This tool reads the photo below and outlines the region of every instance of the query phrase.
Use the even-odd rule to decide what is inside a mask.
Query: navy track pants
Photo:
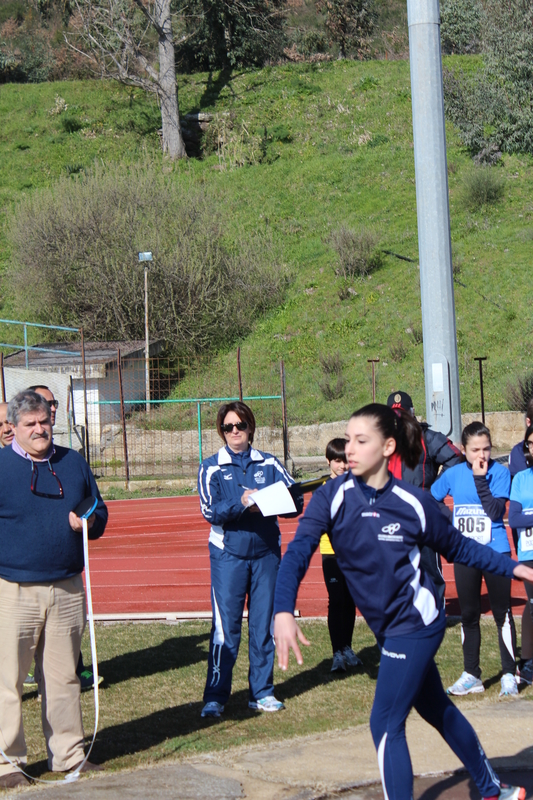
[[[428,637],[428,631],[403,637],[386,638],[381,644],[381,657],[374,703],[370,719],[370,726],[377,753],[385,800],[413,800],[413,773],[405,733],[406,719],[412,707],[439,732],[470,773],[482,797],[498,796],[500,792],[500,783],[491,766],[475,733],[474,729],[445,693],[434,658],[445,632],[439,623],[436,632]]]
[[[238,653],[245,600],[248,594],[249,658],[249,682],[250,700],[255,701],[273,694],[273,675],[275,647],[271,628],[275,585],[281,557],[274,552],[256,559],[243,559],[235,556],[209,543],[211,570],[211,594],[213,618],[209,649],[207,679],[204,694],[204,703],[215,701],[225,705],[231,693],[232,672]]]

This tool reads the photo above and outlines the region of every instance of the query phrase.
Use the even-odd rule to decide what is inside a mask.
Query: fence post
[[[89,433],[87,399],[87,388],[86,369],[85,352],[84,335],[83,328],[80,328],[81,348],[82,361],[83,381],[84,411],[85,435],[85,454],[86,460],[90,468]]]
[[[197,420],[198,426],[199,448],[199,460],[200,464],[203,460],[202,445],[202,437],[201,414],[201,404],[199,401],[197,404]]]
[[[486,357],[477,357],[473,358],[479,362],[479,373],[480,385],[481,407],[482,421],[485,425],[485,414],[484,397],[483,374],[482,362],[488,358]]]
[[[286,395],[286,386],[284,362],[282,358],[280,361],[281,397],[282,403],[282,416],[283,438],[283,442],[284,464],[285,468],[288,468],[288,462],[290,458],[289,441],[287,418]]]
[[[242,373],[241,375],[241,350],[240,345],[237,349],[237,360],[238,376],[239,398],[240,402],[243,402]]]
[[[4,357],[3,353],[0,353],[0,368],[1,386],[1,390],[2,402],[6,403],[5,373],[4,372]]]
[[[121,353],[119,348],[117,352],[118,380],[119,378],[119,391],[122,429],[123,437],[123,448],[125,464],[126,489],[129,489],[129,464],[127,442],[126,429],[125,410],[123,388],[121,362]]]
[[[27,327],[25,323],[23,326],[24,337],[25,359],[25,367],[28,371],[29,367],[28,344],[27,339]]]

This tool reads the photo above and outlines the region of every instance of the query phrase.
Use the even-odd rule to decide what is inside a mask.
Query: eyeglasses
[[[35,496],[51,499],[63,499],[64,495],[64,491],[61,482],[59,478],[53,469],[49,460],[47,462],[49,470],[56,480],[59,488],[59,494],[51,494],[37,491],[38,469],[36,462],[32,461],[31,464],[32,468],[31,481],[31,491]]]
[[[54,407],[56,410],[59,406],[59,400],[58,400],[54,398],[52,400],[48,401],[47,401],[50,406],[50,407]]]
[[[237,428],[238,431],[245,431],[248,427],[248,423],[244,421],[241,421],[237,423],[229,423],[221,425],[221,429],[223,433],[232,433],[234,428]]]

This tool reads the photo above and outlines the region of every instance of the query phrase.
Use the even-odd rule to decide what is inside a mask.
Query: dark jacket
[[[253,513],[242,505],[241,498],[246,489],[261,489],[281,480],[288,486],[294,484],[294,480],[275,457],[251,447],[245,453],[234,453],[229,447],[222,447],[217,453],[203,461],[199,469],[198,486],[202,514],[211,525],[209,541],[213,545],[235,556],[247,559],[260,558],[272,552],[280,555],[280,532],[276,517],[263,517],[261,513]],[[294,500],[298,513],[287,516],[296,516],[303,510],[303,495]]]
[[[32,462],[14,452],[10,446],[0,450],[0,577],[8,581],[19,583],[32,582],[51,583],[70,578],[82,572],[84,565],[82,534],[71,529],[68,516],[85,498],[93,496],[98,499],[95,521],[89,532],[89,538],[95,539],[103,534],[107,520],[107,509],[101,497],[91,470],[81,455],[73,450],[55,445],[55,452],[49,460],[57,478],[51,472],[47,461],[34,463],[33,487],[32,493]],[[59,498],[59,481],[65,496]]]
[[[353,599],[376,637],[409,635],[425,629],[437,619],[442,604],[436,589],[420,564],[420,548],[426,544],[450,560],[507,577],[512,577],[516,562],[460,534],[445,518],[431,495],[392,477],[386,486],[370,504],[357,478],[347,473],[328,482],[315,492],[282,561],[276,584],[274,613],[294,611],[298,588],[324,530],[328,533]]]
[[[432,430],[424,421],[421,425],[423,433],[422,440],[423,452],[417,465],[413,471],[402,464],[402,479],[408,483],[428,491],[436,479],[441,466],[445,470],[462,462],[462,454],[445,435],[437,431]]]

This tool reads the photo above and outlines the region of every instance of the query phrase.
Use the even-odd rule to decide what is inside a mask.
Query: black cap
[[[402,391],[398,391],[390,394],[387,400],[387,406],[394,408],[402,408],[410,412],[413,407],[413,402],[411,397],[406,393]]]

